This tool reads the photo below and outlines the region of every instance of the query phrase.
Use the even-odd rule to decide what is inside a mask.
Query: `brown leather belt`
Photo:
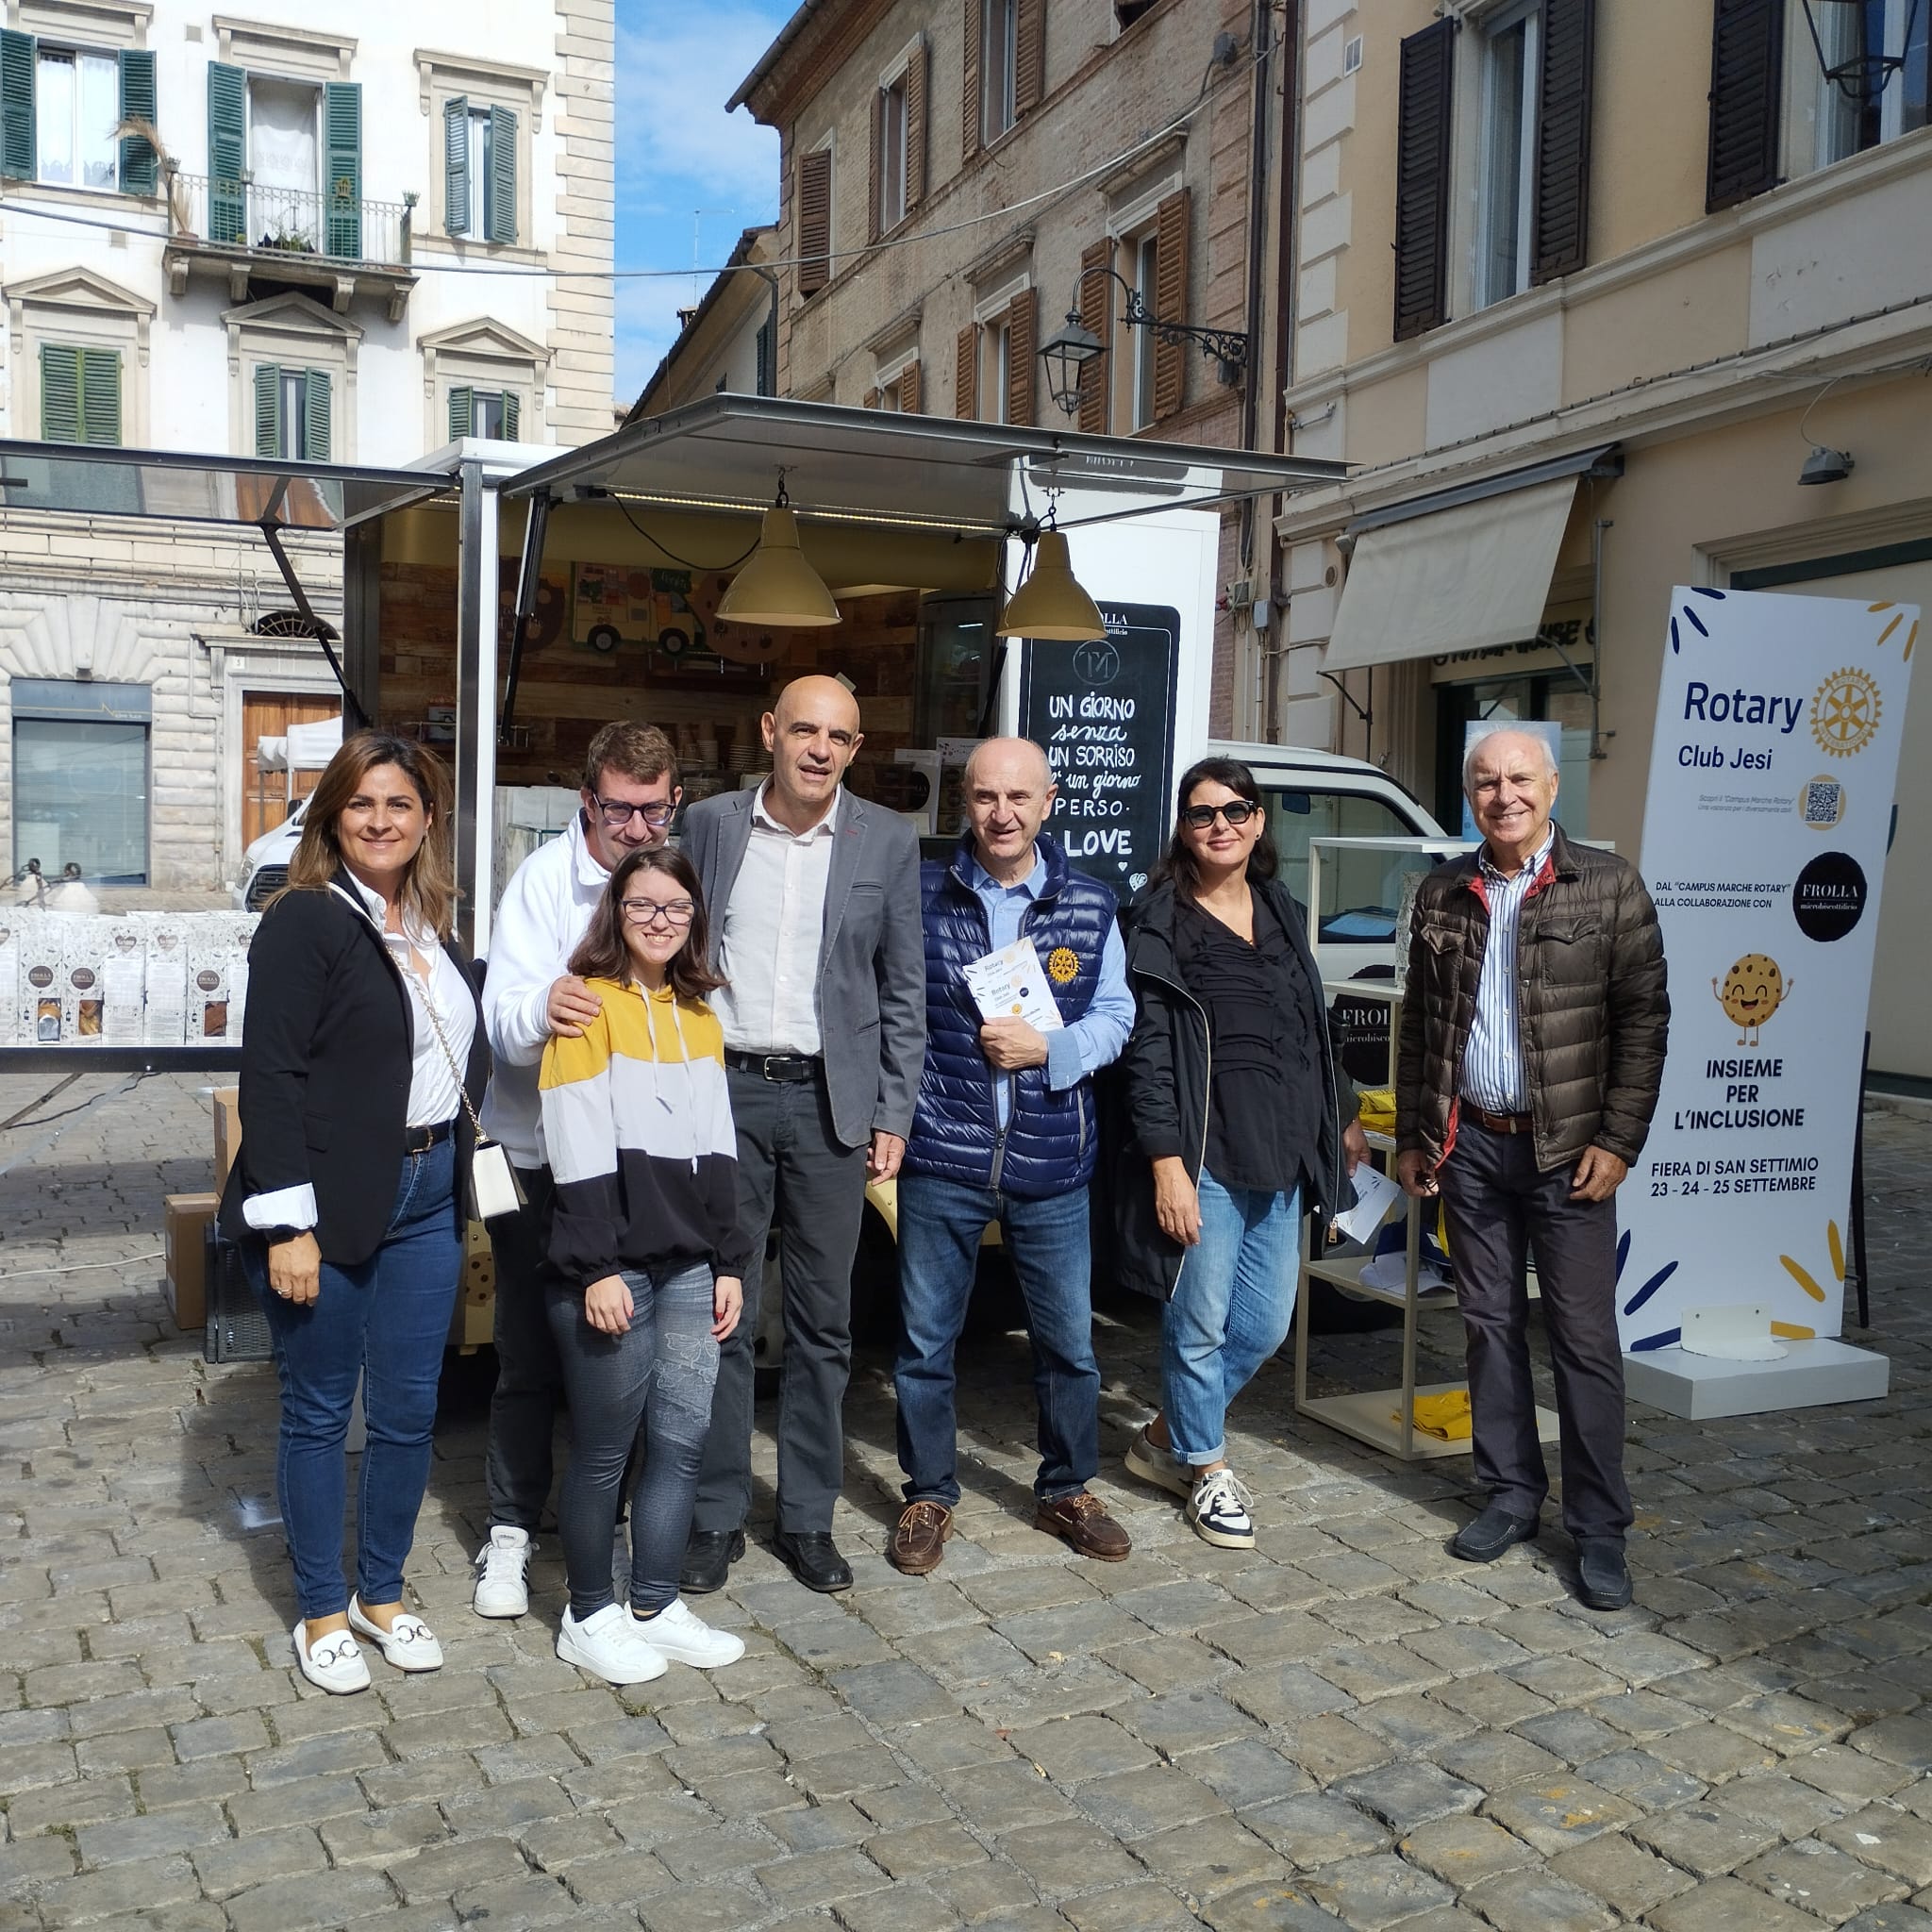
[[[1491,1113],[1464,1099],[1461,1104],[1463,1115],[1491,1133],[1501,1135],[1508,1135],[1532,1132],[1534,1124],[1531,1113],[1501,1114]]]

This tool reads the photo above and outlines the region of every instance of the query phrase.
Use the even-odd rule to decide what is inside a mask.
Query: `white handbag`
[[[519,1212],[525,1204],[524,1192],[505,1148],[485,1134],[443,1031],[425,980],[421,982],[421,1004],[451,1072],[474,1132],[470,1176],[470,1218],[484,1222]]]

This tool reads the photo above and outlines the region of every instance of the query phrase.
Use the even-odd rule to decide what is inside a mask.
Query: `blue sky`
[[[669,278],[618,283],[616,297],[616,399],[633,401],[676,334],[675,308],[691,304],[694,231],[699,263],[708,268],[723,263],[741,228],[775,218],[778,195],[778,145],[775,132],[756,125],[744,108],[727,116],[724,106],[792,12],[793,0],[730,0],[687,8],[663,0],[617,0],[616,264],[620,269],[666,268],[687,271]],[[701,275],[696,285],[701,292],[710,275]]]

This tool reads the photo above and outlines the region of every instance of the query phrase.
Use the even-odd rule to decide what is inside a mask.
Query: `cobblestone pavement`
[[[310,1691],[291,1668],[291,1597],[273,1505],[274,1385],[265,1366],[209,1367],[166,1319],[157,1263],[161,1193],[207,1185],[204,1108],[187,1080],[155,1080],[62,1124],[0,1132],[0,1503],[9,1538],[0,1587],[0,1928],[94,1924],[287,1932],[384,1917],[387,1926],[647,1926],[658,1932],[838,1924],[856,1932],[975,1926],[1106,1932],[1356,1926],[1554,1932],[1641,1922],[1661,1932],[1932,1927],[1932,1581],[1924,1179],[1932,1165],[1932,1120],[1871,1113],[1875,1335],[1894,1375],[1886,1402],[1695,1426],[1639,1409],[1630,1418],[1639,1607],[1603,1618],[1570,1599],[1559,1531],[1484,1570],[1452,1561],[1444,1540],[1466,1516],[1467,1463],[1407,1469],[1291,1415],[1289,1365],[1273,1364],[1239,1407],[1236,1464],[1258,1495],[1259,1548],[1223,1554],[1195,1541],[1167,1500],[1124,1477],[1117,1456],[1157,1387],[1152,1311],[1131,1307],[1104,1318],[1104,1494],[1137,1540],[1126,1564],[1086,1563],[1030,1528],[1031,1398],[1022,1340],[983,1334],[965,1352],[968,1501],[941,1571],[908,1582],[883,1561],[895,1494],[888,1363],[864,1355],[850,1397],[848,1490],[837,1527],[859,1579],[845,1599],[810,1596],[758,1543],[712,1610],[751,1645],[740,1666],[615,1692],[553,1658],[562,1576],[546,1547],[529,1619],[486,1625],[465,1607],[481,1523],[482,1359],[454,1367],[410,1577],[449,1654],[445,1670],[339,1700]],[[1356,1380],[1388,1374],[1387,1335],[1326,1340],[1322,1361]],[[48,1083],[0,1078],[0,1121]],[[115,1084],[92,1074],[47,1112]]]

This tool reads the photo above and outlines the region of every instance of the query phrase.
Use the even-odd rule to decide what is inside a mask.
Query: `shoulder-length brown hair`
[[[452,933],[458,895],[453,857],[453,788],[447,766],[433,753],[416,741],[376,730],[362,730],[346,739],[323,774],[308,803],[299,842],[289,867],[288,889],[325,891],[344,865],[338,831],[339,816],[361,790],[368,772],[385,765],[397,767],[408,778],[425,806],[428,822],[425,839],[403,879],[400,899],[404,913],[428,926],[441,940]]]
[[[695,1000],[726,983],[710,968],[708,922],[698,874],[689,859],[678,850],[669,846],[639,849],[626,857],[612,873],[583,937],[568,963],[574,974],[628,982],[635,967],[626,941],[622,901],[630,879],[646,871],[664,873],[683,888],[692,902],[693,915],[683,944],[668,964],[665,976],[676,996]]]

